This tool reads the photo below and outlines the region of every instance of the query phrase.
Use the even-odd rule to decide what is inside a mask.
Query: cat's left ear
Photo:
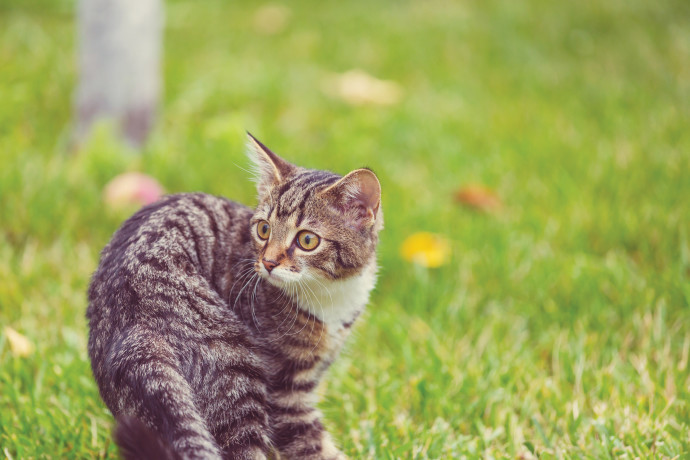
[[[295,166],[287,162],[274,153],[247,131],[248,139],[248,155],[254,166],[257,174],[256,181],[259,196],[263,196],[271,187],[284,181],[285,178],[293,173],[296,168]]]
[[[377,177],[370,169],[359,169],[349,173],[337,182],[326,189],[321,193],[333,200],[336,207],[348,217],[357,228],[364,228],[373,225],[380,217],[381,187]]]

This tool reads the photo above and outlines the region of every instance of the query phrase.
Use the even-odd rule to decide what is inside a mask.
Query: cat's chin
[[[276,287],[281,288],[286,288],[288,283],[282,280],[275,276],[262,276],[262,278],[270,284]]]

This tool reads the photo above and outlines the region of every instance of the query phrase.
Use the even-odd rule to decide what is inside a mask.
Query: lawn
[[[119,144],[107,126],[99,128],[78,154],[68,150],[73,89],[76,80],[73,0],[0,0],[0,455],[9,458],[113,458],[112,417],[99,398],[86,352],[85,291],[103,245],[132,210],[112,210],[102,203],[103,186],[120,172],[139,170],[157,178],[169,192],[202,191],[253,204],[255,191],[245,171],[244,130],[250,131],[284,157],[300,165],[343,173],[366,164],[377,172],[382,184],[385,221],[380,247],[380,279],[365,317],[327,378],[321,406],[336,439],[350,458],[688,458],[690,451],[690,4],[685,0],[451,1],[447,0],[318,2],[299,0],[283,3],[283,24],[267,32],[256,19],[260,3],[177,0],[167,2],[164,69],[165,93],[156,129],[140,156]],[[397,85],[399,98],[386,104],[353,104],[329,91],[334,78],[354,68]],[[425,230],[448,240],[448,262],[436,269],[416,265],[401,257],[400,248],[407,237]],[[488,212],[465,206],[454,198],[459,189],[476,183],[496,194],[501,205]],[[25,336],[35,347],[29,354],[12,353],[7,327]]]

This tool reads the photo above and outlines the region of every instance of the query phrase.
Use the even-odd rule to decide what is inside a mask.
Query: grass
[[[330,429],[351,458],[687,458],[690,454],[690,62],[690,6],[682,0],[543,1],[427,2],[288,2],[291,13],[285,30],[275,35],[258,34],[252,22],[257,4],[214,1],[170,1],[167,5],[164,101],[155,133],[140,157],[116,143],[108,129],[100,129],[77,156],[66,151],[75,76],[73,1],[0,0],[0,421],[0,454],[10,458],[113,458],[117,453],[109,437],[113,420],[99,398],[86,353],[85,290],[101,249],[127,214],[106,209],[101,202],[102,186],[120,171],[141,170],[158,178],[170,192],[200,190],[252,204],[255,190],[242,169],[245,128],[297,164],[344,173],[362,165],[372,166],[381,178],[386,225],[380,248],[381,277],[368,311],[349,346],[329,375],[322,405]],[[405,92],[400,103],[389,107],[353,107],[322,92],[323,79],[353,67],[399,83]],[[452,244],[451,262],[438,269],[419,268],[399,256],[401,241],[419,230],[443,234]],[[454,190],[467,183],[485,183],[503,199],[502,211],[488,215],[463,208],[452,200]],[[26,335],[37,347],[27,358],[12,355],[3,330],[6,325]]]

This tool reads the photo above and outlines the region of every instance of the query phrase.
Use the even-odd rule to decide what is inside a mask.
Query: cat
[[[255,210],[223,198],[198,193],[170,195],[136,213],[123,224],[103,251],[89,288],[89,357],[102,398],[118,421],[114,436],[124,458],[345,459],[323,426],[317,404],[316,386],[340,350],[368,301],[376,280],[376,249],[383,222],[380,181],[370,169],[356,169],[343,177],[327,171],[305,169],[288,163],[248,133],[248,151],[255,167],[258,203]]]

